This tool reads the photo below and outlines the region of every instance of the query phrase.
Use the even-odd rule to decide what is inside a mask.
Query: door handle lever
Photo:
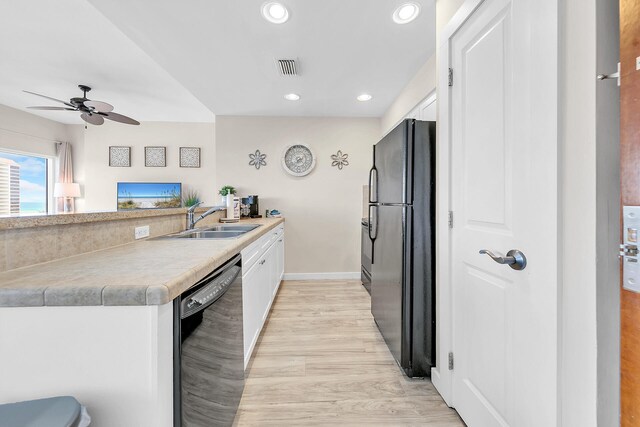
[[[509,265],[512,269],[517,270],[522,270],[526,267],[527,263],[525,255],[521,251],[517,250],[510,250],[505,257],[498,256],[494,254],[490,251],[485,249],[479,251],[480,254],[486,254],[493,259],[496,263]]]
[[[620,87],[620,64],[618,61],[617,68],[617,72],[609,74],[599,74],[597,75],[597,79],[601,81],[603,80],[610,79],[616,79],[618,87],[619,85]]]

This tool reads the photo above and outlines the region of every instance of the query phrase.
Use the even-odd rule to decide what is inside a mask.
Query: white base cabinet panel
[[[268,315],[270,308],[275,297],[284,274],[284,226],[280,225],[257,241],[250,245],[241,252],[243,261],[243,308],[244,362],[246,368]]]
[[[162,306],[126,306],[30,307],[0,308],[0,403],[6,403],[62,395],[73,395],[86,407],[92,419],[91,426],[113,426],[130,427],[149,426],[168,427],[173,425],[173,304],[169,303]]]

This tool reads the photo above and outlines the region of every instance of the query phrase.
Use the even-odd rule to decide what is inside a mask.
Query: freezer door
[[[372,268],[372,313],[379,328],[390,350],[394,357],[402,367],[406,367],[408,363],[410,343],[410,331],[406,330],[405,325],[409,325],[405,317],[410,315],[410,310],[404,309],[411,306],[406,303],[407,296],[404,283],[408,273],[406,266],[410,265],[410,245],[408,241],[406,224],[412,207],[402,206],[377,206],[376,223],[377,234],[374,244],[375,259]]]
[[[387,135],[375,146],[374,157],[374,172],[372,176],[372,201],[384,204],[396,204],[411,203],[411,197],[407,197],[411,192],[411,157],[414,120],[405,120]]]

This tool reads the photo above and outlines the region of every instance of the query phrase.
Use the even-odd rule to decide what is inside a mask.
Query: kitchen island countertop
[[[259,218],[243,220],[242,224],[259,224],[259,227],[237,238],[225,239],[148,239],[44,263],[37,264],[0,273],[0,307],[55,306],[87,306],[106,305],[117,306],[162,305],[171,301],[207,274],[221,265],[250,244],[283,222],[283,218]]]

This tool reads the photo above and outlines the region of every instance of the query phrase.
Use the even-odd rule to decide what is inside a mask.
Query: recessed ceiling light
[[[262,7],[262,13],[265,19],[266,19],[270,22],[277,24],[281,24],[287,21],[289,17],[289,13],[287,9],[283,4],[276,2],[266,2]]]
[[[289,93],[291,94],[287,94],[283,97],[287,100],[292,101],[296,101],[300,99],[300,97],[299,95],[294,93]]]
[[[372,95],[368,94],[364,93],[366,94],[362,94],[358,96],[357,95],[357,100],[363,102],[371,100],[373,98]]]
[[[419,5],[416,3],[411,2],[403,4],[396,9],[393,14],[393,21],[399,24],[404,24],[408,23],[412,21],[419,15],[420,9]]]

